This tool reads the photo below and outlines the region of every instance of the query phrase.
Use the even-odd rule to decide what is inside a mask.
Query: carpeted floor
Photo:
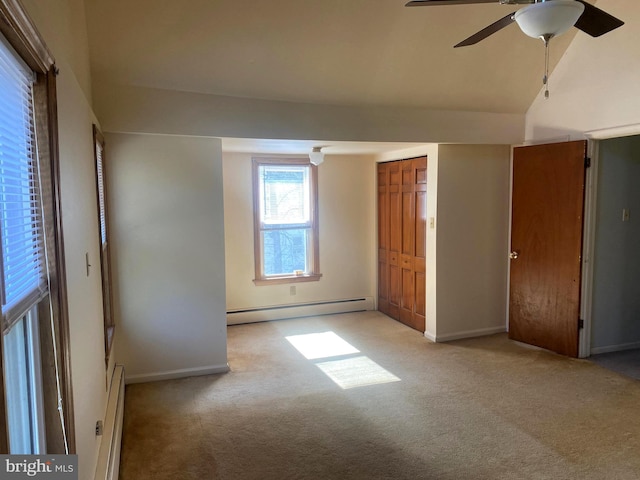
[[[603,367],[618,373],[640,380],[640,349],[633,349],[635,350],[630,350],[607,353],[590,356],[589,360]]]
[[[357,313],[229,327],[230,374],[128,386],[126,391],[125,424],[121,462],[121,480],[238,479],[588,479],[640,479],[640,383],[586,361],[571,359],[517,344],[500,335],[443,344],[431,344],[422,335],[376,312]],[[293,347],[295,343],[310,359]]]

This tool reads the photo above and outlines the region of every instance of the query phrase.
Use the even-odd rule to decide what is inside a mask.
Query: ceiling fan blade
[[[515,12],[513,12],[481,30],[475,34],[466,39],[454,46],[454,48],[473,45],[481,41],[500,30],[508,26],[514,22],[514,16]]]
[[[576,23],[575,27],[584,32],[594,37],[598,37],[615,29],[623,25],[624,22],[602,10],[590,4],[583,0],[577,0],[585,6],[585,10]]]
[[[409,7],[420,6],[425,6],[448,5],[468,4],[491,3],[496,3],[496,0],[415,0],[408,2],[405,6]]]

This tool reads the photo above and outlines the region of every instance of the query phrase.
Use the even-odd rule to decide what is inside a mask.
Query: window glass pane
[[[309,167],[293,165],[261,165],[260,170],[260,215],[262,223],[267,225],[284,224],[305,224],[310,221],[309,188]]]
[[[16,323],[3,340],[5,388],[8,426],[11,453],[21,453],[28,454],[32,453],[32,445],[30,431],[28,367],[26,346],[24,318]]]
[[[308,258],[310,229],[290,229],[268,230],[262,232],[262,239],[264,266],[264,276],[274,275],[293,274],[295,270],[300,270],[304,272],[309,272]]]
[[[42,406],[41,371],[39,364],[39,345],[35,307],[17,322],[3,338],[3,357],[7,419],[10,454],[34,454],[43,453],[42,444],[44,436]]]

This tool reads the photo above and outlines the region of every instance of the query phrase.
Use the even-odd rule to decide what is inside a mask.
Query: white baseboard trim
[[[125,384],[143,383],[150,382],[198,376],[225,373],[229,372],[230,368],[228,364],[216,365],[183,369],[182,369],[144,374],[126,375],[125,378]]]
[[[300,304],[285,305],[230,311],[227,312],[227,325],[234,325],[286,319],[321,315],[345,313],[350,312],[373,310],[375,305],[373,297],[362,297],[360,298],[346,299]]]
[[[591,348],[590,351],[591,355],[629,350],[634,349],[640,349],[640,342],[636,342],[632,343],[622,344],[608,346]]]
[[[425,330],[424,335],[425,337],[432,342],[436,343],[436,335],[426,331]]]
[[[501,326],[499,327],[491,327],[480,329],[465,331],[449,334],[440,335],[436,335],[435,340],[437,343],[470,338],[485,336],[499,333],[503,333],[507,331],[505,326]]]

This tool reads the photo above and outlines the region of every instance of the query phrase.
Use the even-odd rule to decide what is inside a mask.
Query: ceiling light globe
[[[554,37],[562,34],[572,27],[578,20],[584,11],[584,5],[576,0],[548,0],[543,2],[531,5],[520,10],[515,13],[515,19],[523,33],[533,38],[548,37]]]

